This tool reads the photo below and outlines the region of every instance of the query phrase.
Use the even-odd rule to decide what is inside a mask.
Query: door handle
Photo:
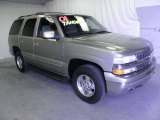
[[[20,40],[21,43],[23,43],[23,40]]]
[[[38,46],[39,45],[37,41],[34,41],[34,46]]]

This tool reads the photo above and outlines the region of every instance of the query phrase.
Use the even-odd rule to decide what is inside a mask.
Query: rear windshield
[[[23,22],[23,19],[21,19],[14,21],[14,23],[12,25],[10,30],[9,35],[17,35],[19,32],[21,26]]]

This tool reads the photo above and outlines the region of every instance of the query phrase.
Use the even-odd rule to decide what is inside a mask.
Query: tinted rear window
[[[36,22],[36,19],[30,19],[26,21],[22,34],[22,35],[27,36],[28,36],[32,37],[33,35]]]
[[[19,32],[21,26],[23,22],[23,19],[21,19],[14,21],[14,23],[12,25],[10,30],[9,35],[17,35]]]

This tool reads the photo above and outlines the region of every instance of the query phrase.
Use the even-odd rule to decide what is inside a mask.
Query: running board
[[[41,74],[53,79],[56,80],[64,82],[68,82],[71,80],[68,78],[63,76],[52,72],[41,68],[30,64],[29,67],[31,71],[34,71]]]

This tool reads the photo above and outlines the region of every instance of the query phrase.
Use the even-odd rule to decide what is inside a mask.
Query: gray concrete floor
[[[50,78],[35,71],[31,70],[27,73],[23,74],[18,71],[16,67],[13,59],[2,61],[0,63],[0,120],[160,120],[160,81],[159,77],[160,69],[160,65],[157,65],[156,72],[151,80],[146,83],[145,86],[139,88],[127,94],[120,96],[115,97],[107,96],[98,103],[93,105],[88,104],[80,100],[75,94],[70,84],[57,81]]]

